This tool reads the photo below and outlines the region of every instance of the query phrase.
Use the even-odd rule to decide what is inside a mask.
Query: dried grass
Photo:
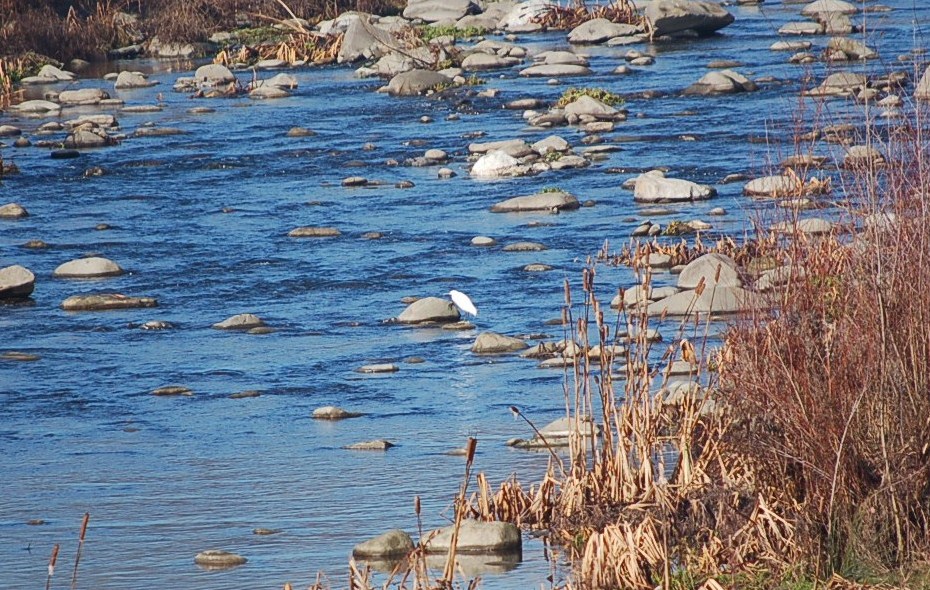
[[[564,30],[572,29],[590,20],[602,18],[618,23],[646,26],[646,20],[638,14],[633,3],[629,0],[617,0],[604,4],[597,3],[594,7],[590,7],[582,0],[575,0],[568,5],[553,4],[545,13],[533,20],[547,29]]]

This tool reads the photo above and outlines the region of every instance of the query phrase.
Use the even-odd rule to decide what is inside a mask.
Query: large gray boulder
[[[371,16],[366,14],[359,14],[350,20],[344,35],[337,58],[337,63],[349,63],[363,59],[374,59],[382,56],[388,52],[390,46],[394,44],[394,39],[390,32],[377,26],[373,21]]]
[[[58,96],[58,101],[63,105],[89,105],[98,104],[102,100],[111,98],[105,90],[97,88],[85,88],[83,89],[62,91]]]
[[[474,53],[468,56],[463,60],[461,65],[464,70],[469,71],[484,71],[496,69],[508,68],[520,64],[522,60],[515,57],[508,57],[489,54],[478,52],[480,53]]]
[[[141,88],[153,86],[156,82],[149,80],[144,74],[137,72],[124,71],[120,72],[114,84],[116,90],[124,89]]]
[[[695,314],[732,314],[741,312],[752,308],[754,302],[753,293],[742,288],[733,286],[719,286],[715,288],[705,288],[699,296],[695,290],[686,290],[650,304],[647,309],[647,313],[653,316],[665,314],[672,316],[685,316]]]
[[[480,11],[478,6],[470,0],[409,0],[403,13],[403,17],[411,20],[418,19],[429,23],[443,21],[457,21],[468,14],[473,14]]]
[[[403,557],[410,553],[414,548],[414,544],[409,534],[402,530],[398,529],[393,529],[375,537],[357,544],[353,549],[352,553],[354,558],[391,557]]]
[[[703,280],[705,287],[710,288],[716,286],[742,286],[742,282],[737,265],[733,259],[728,256],[717,253],[708,253],[689,263],[679,275],[677,286],[682,289],[695,289]]]
[[[661,171],[654,170],[640,175],[635,181],[634,198],[637,202],[652,203],[688,202],[708,199],[717,194],[716,190],[710,186],[702,185],[682,179],[666,178]]]
[[[510,212],[545,211],[573,210],[580,208],[580,203],[574,195],[560,190],[542,192],[531,195],[514,197],[492,205],[491,211],[499,213]]]
[[[102,129],[89,129],[79,128],[67,136],[64,142],[64,147],[70,149],[103,147],[113,144],[113,139]]]
[[[634,25],[615,23],[605,18],[598,18],[587,21],[576,27],[568,34],[568,42],[575,44],[597,44],[605,42],[612,38],[636,35],[642,32],[642,29]]]
[[[917,86],[916,86],[914,95],[917,100],[930,100],[930,65],[925,70],[918,82]]]
[[[461,316],[458,310],[451,301],[436,297],[427,297],[418,300],[410,304],[397,318],[398,323],[410,324],[414,324],[440,322],[454,322],[460,320]]]
[[[582,117],[592,117],[601,120],[613,120],[617,118],[619,111],[613,107],[597,99],[587,95],[581,95],[577,99],[565,106],[564,111],[566,118],[571,122],[575,122]]]
[[[264,326],[265,322],[258,316],[250,313],[245,313],[232,316],[220,322],[213,324],[213,329],[230,330],[247,330],[258,327]]]
[[[730,69],[708,72],[698,81],[687,88],[684,92],[685,95],[707,95],[730,94],[745,92],[749,92],[757,90],[757,85],[744,76]]]
[[[499,28],[512,32],[534,32],[539,30],[543,27],[535,21],[558,4],[552,0],[527,0],[518,3],[503,16],[498,24]]]
[[[88,257],[69,261],[58,266],[53,272],[53,276],[61,278],[87,278],[117,276],[123,274],[123,269],[115,262],[106,258],[100,257]]]
[[[801,14],[805,16],[812,17],[833,13],[847,15],[852,15],[858,13],[858,8],[854,5],[848,2],[841,0],[817,0],[805,6],[801,9]]]
[[[708,35],[734,22],[734,17],[717,3],[699,0],[655,0],[646,7],[645,15],[651,24],[656,37],[692,30],[699,35]]]
[[[519,550],[523,544],[520,529],[511,523],[497,521],[485,522],[468,519],[461,522],[458,535],[457,551],[463,553],[489,553],[510,552]],[[447,552],[451,544],[454,526],[449,526],[436,531],[426,544],[426,551],[432,553]]]
[[[235,75],[225,66],[218,64],[208,64],[198,68],[195,72],[194,77],[197,83],[203,86],[217,86],[237,81]]]
[[[34,290],[35,280],[34,274],[25,267],[18,265],[14,265],[0,269],[0,300],[21,299],[29,297]]]
[[[518,338],[502,335],[498,333],[487,331],[478,335],[471,349],[471,351],[477,354],[497,354],[522,350],[528,348],[526,342]]]
[[[386,88],[386,92],[392,95],[399,96],[409,96],[423,94],[431,90],[452,84],[452,79],[440,73],[429,70],[421,69],[416,69],[396,75],[392,78]]]

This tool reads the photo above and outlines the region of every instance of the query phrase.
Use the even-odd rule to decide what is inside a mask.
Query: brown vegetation
[[[602,18],[618,23],[638,25],[645,25],[645,19],[637,12],[634,4],[629,0],[617,0],[604,4],[599,3],[592,7],[588,7],[584,1],[576,0],[569,5],[554,4],[543,14],[535,20],[546,29],[566,30],[574,28],[590,20]]]

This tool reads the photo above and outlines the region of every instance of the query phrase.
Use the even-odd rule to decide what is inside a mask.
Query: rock
[[[688,87],[684,92],[685,95],[706,95],[729,94],[754,91],[758,88],[756,84],[740,74],[732,70],[726,69],[718,71],[710,72],[705,75],[697,82]]]
[[[437,172],[437,177],[441,179],[449,179],[455,177],[456,173],[452,169],[448,168],[440,168]]]
[[[485,522],[468,519],[462,521],[458,533],[457,551],[461,553],[499,553],[519,550],[522,546],[522,537],[519,529],[512,523],[499,521]],[[425,550],[430,553],[448,552],[451,543],[454,525],[437,530],[434,534],[429,535]]]
[[[847,148],[842,164],[844,168],[858,168],[868,166],[882,166],[885,162],[885,158],[879,150],[871,146],[861,145],[855,145]]]
[[[184,396],[189,397],[195,395],[189,387],[173,385],[157,388],[151,391],[151,395],[163,397],[180,396]]]
[[[419,69],[415,69],[397,75],[392,78],[386,88],[387,93],[396,96],[409,96],[422,94],[443,87],[452,85],[452,79],[440,73],[429,70]]]
[[[266,325],[264,321],[256,315],[248,313],[231,316],[221,322],[212,325],[213,329],[228,330],[246,330]]]
[[[847,15],[857,14],[858,10],[856,6],[842,0],[818,0],[808,4],[802,8],[801,13],[803,16],[814,17],[830,13],[835,13]]]
[[[37,354],[18,351],[6,351],[0,354],[0,360],[22,362],[33,362],[41,360],[41,356]],[[34,523],[30,521],[26,524],[45,524],[42,522]]]
[[[849,59],[860,60],[873,59],[878,57],[878,53],[873,49],[867,46],[859,40],[845,37],[832,37],[828,43],[828,50],[842,51]]]
[[[699,35],[708,35],[734,22],[734,17],[718,4],[712,2],[699,0],[654,0],[645,9],[645,17],[651,23],[654,37],[662,36],[692,30]]]
[[[559,136],[553,135],[536,142],[532,144],[531,149],[540,155],[544,156],[552,152],[567,152],[570,148],[569,143],[563,138]]]
[[[725,255],[717,253],[708,253],[687,264],[678,277],[677,286],[681,289],[695,289],[703,279],[705,288],[711,289],[717,286],[738,287],[742,286],[742,282],[737,265],[733,259]]]
[[[98,88],[86,88],[75,90],[65,90],[58,94],[58,101],[63,105],[90,105],[97,104],[102,100],[111,98],[108,92]]]
[[[919,100],[930,100],[930,66],[928,66],[920,78],[914,92],[915,98]]]
[[[542,64],[532,66],[520,71],[520,76],[533,77],[543,77],[552,78],[581,76],[587,76],[593,73],[591,69],[586,66],[571,64]]]
[[[814,235],[819,235],[828,234],[834,231],[834,224],[821,218],[807,218],[800,219],[795,222],[780,222],[773,225],[771,230],[781,233],[795,235],[799,234]]]
[[[413,302],[397,317],[397,322],[405,324],[414,324],[440,322],[455,322],[461,319],[460,313],[451,301],[436,297],[427,297]]]
[[[688,180],[666,178],[661,171],[654,170],[637,176],[634,192],[634,199],[638,202],[652,203],[685,202],[704,200],[716,195],[716,190],[709,186],[697,184]]]
[[[484,71],[507,68],[520,64],[523,61],[519,58],[494,55],[490,55],[485,53],[473,53],[465,58],[461,64],[462,68],[466,71]]]
[[[778,33],[782,35],[818,35],[824,33],[824,28],[822,24],[818,22],[790,22],[779,28]]]
[[[495,150],[484,155],[476,161],[471,170],[470,175],[477,178],[489,179],[524,175],[527,171],[526,167],[520,165],[519,161],[515,158],[502,150]]]
[[[497,213],[508,212],[547,211],[574,210],[579,208],[580,204],[577,198],[569,193],[558,190],[542,192],[532,195],[515,197],[492,205],[490,210]]]
[[[246,558],[240,555],[226,551],[220,550],[212,549],[198,553],[193,560],[196,564],[204,567],[220,569],[229,568],[241,565],[247,562]]]
[[[811,48],[812,44],[810,41],[779,41],[772,44],[769,49],[773,51],[790,51],[794,52],[801,51],[805,51]]]
[[[457,21],[467,15],[480,12],[478,6],[470,0],[409,0],[403,12],[404,18],[411,20],[419,19],[428,23],[443,21]]]
[[[35,284],[35,277],[33,273],[23,266],[18,265],[14,265],[0,269],[0,300],[24,299],[28,297],[33,293]]]
[[[103,129],[88,129],[80,128],[68,135],[64,142],[64,146],[69,149],[84,148],[91,148],[104,147],[111,144],[113,141]]]
[[[523,140],[516,139],[512,140],[507,140],[481,143],[475,142],[469,144],[468,148],[470,153],[474,153],[485,154],[494,151],[502,151],[515,158],[522,158],[533,153],[533,149]]]
[[[17,203],[8,203],[0,206],[0,219],[11,219],[27,217],[29,215],[26,209]]]
[[[555,268],[550,265],[539,263],[532,263],[523,267],[523,271],[528,272],[546,272],[552,270]]]
[[[286,90],[280,87],[263,85],[252,89],[249,93],[249,97],[255,99],[273,99],[286,98],[290,96],[290,93]]]
[[[26,113],[50,115],[54,115],[60,113],[61,109],[61,105],[47,100],[28,100],[10,107],[10,110],[22,113]]]
[[[0,125],[0,137],[12,137],[21,135],[22,133],[21,129],[17,127],[10,125]]]
[[[652,316],[664,314],[672,316],[683,316],[695,314],[728,314],[737,313],[750,309],[754,303],[753,293],[740,287],[726,286],[719,286],[715,289],[705,288],[700,297],[695,290],[685,290],[666,298],[650,304],[647,309],[647,313]]]
[[[226,67],[219,64],[208,64],[199,67],[195,72],[194,76],[195,82],[202,86],[214,87],[236,82],[238,78]]]
[[[390,373],[397,372],[399,369],[395,364],[373,364],[361,366],[355,372],[372,374],[377,373]]]
[[[448,155],[445,151],[438,149],[428,149],[424,154],[424,158],[429,161],[438,163],[440,162],[444,162],[448,160]]]
[[[144,74],[137,72],[124,71],[120,72],[114,84],[115,89],[119,90],[122,89],[143,88],[152,86],[157,83],[149,80]]]
[[[388,48],[395,44],[392,34],[387,30],[379,26],[373,21],[372,16],[362,13],[344,15],[351,20],[346,28],[337,58],[337,63],[350,63],[362,59],[376,59],[388,52]]]
[[[157,299],[150,297],[132,297],[116,293],[77,295],[69,297],[62,302],[61,308],[66,311],[93,311],[157,307]]]
[[[800,189],[797,178],[785,175],[774,175],[754,179],[747,183],[744,187],[743,191],[745,195],[750,196],[778,198],[799,194]]]
[[[854,94],[867,87],[868,83],[866,75],[849,72],[837,72],[828,76],[820,85],[807,91],[806,94],[812,96],[834,96]]]
[[[149,320],[140,325],[139,328],[145,330],[164,330],[169,329],[175,327],[171,323],[166,321],[160,320]]]
[[[363,558],[382,557],[402,557],[407,555],[413,550],[415,546],[409,534],[399,529],[393,529],[375,537],[355,545],[352,552],[353,557],[357,559]]]
[[[502,251],[509,252],[534,252],[547,250],[546,248],[542,243],[524,241],[509,244],[504,247]]]
[[[617,118],[619,111],[603,102],[588,95],[582,95],[565,107],[564,110],[565,115],[569,122],[574,124],[583,118],[588,117],[600,120],[613,120]]]
[[[365,441],[349,445],[343,448],[350,450],[367,450],[377,451],[375,450],[385,451],[395,446],[395,444],[383,439],[379,439],[377,440]]]
[[[315,132],[309,129],[302,127],[296,126],[289,129],[287,133],[287,137],[309,137],[317,135]]]
[[[118,264],[111,260],[101,257],[90,257],[73,260],[59,265],[53,272],[53,276],[61,278],[84,278],[117,276],[123,274],[123,270]]]
[[[259,81],[258,87],[275,87],[285,89],[294,89],[298,88],[298,82],[297,78],[290,74],[284,73],[279,73],[271,78],[263,81]]]
[[[470,350],[477,354],[495,354],[518,351],[528,348],[526,342],[518,338],[502,335],[491,331],[487,331],[478,335]]]
[[[313,419],[326,420],[340,420],[353,418],[362,416],[362,413],[355,412],[351,412],[341,408],[333,406],[326,406],[318,408],[313,411],[311,416]]]
[[[339,229],[331,227],[299,227],[292,230],[288,233],[288,237],[297,238],[322,237],[337,237],[342,235]]]
[[[541,29],[541,25],[536,22],[538,18],[542,16],[551,9],[551,7],[557,5],[551,0],[528,0],[526,1],[517,3],[506,15],[502,17],[498,25],[499,28],[512,32],[534,32]]]
[[[568,34],[568,39],[569,43],[580,44],[597,44],[605,42],[614,37],[623,37],[637,35],[642,33],[642,29],[636,26],[627,24],[615,23],[605,18],[598,18],[589,20],[576,27]]]
[[[38,78],[52,79],[56,81],[71,81],[76,78],[76,74],[72,72],[63,70],[50,64],[46,64],[42,66],[37,74]]]
[[[354,176],[356,177],[348,177],[344,179],[341,184],[344,187],[359,187],[368,185],[368,180],[363,177]]]

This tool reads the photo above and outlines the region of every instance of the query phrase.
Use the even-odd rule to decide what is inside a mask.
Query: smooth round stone
[[[495,246],[497,242],[494,238],[485,236],[477,236],[472,238],[470,242],[472,246],[485,247]]]
[[[222,550],[211,549],[199,553],[194,557],[194,562],[198,565],[210,568],[215,568],[220,569],[233,567],[241,565],[247,562],[246,558],[240,555],[230,552]]]
[[[410,364],[418,364],[425,363],[425,359],[421,357],[415,356],[411,357],[407,357],[404,361],[405,363]]]
[[[425,152],[424,156],[427,160],[436,161],[444,161],[448,159],[448,155],[445,151],[438,149],[430,149]]]
[[[238,314],[226,319],[221,322],[213,324],[212,328],[224,330],[247,330],[264,325],[264,321],[256,315],[247,313],[245,314]]]
[[[190,388],[183,386],[171,385],[173,386],[164,386],[151,391],[151,395],[158,396],[193,396],[194,394]]]
[[[440,168],[437,173],[438,178],[443,179],[448,179],[456,176],[456,173],[452,170],[448,168]]]
[[[30,147],[31,143],[28,139],[24,137],[20,137],[14,141],[13,146],[17,148],[21,148]]]
[[[59,265],[53,272],[53,276],[61,278],[88,278],[117,276],[123,274],[123,270],[118,264],[111,260],[100,257],[90,257],[73,260]],[[103,229],[108,229],[108,225]]]
[[[395,364],[373,364],[371,365],[365,365],[358,368],[355,372],[364,373],[392,373],[398,371],[399,369]]]
[[[363,177],[346,177],[342,182],[342,186],[347,187],[359,187],[368,185],[368,180]]]
[[[264,335],[273,333],[276,331],[275,328],[268,326],[257,326],[247,330],[247,334],[256,335]]]
[[[0,218],[19,218],[26,217],[29,215],[27,210],[22,206],[17,203],[9,203],[4,205],[0,206]]]
[[[719,216],[726,215],[727,211],[723,208],[721,207],[717,207],[712,209],[707,213],[710,215]]]

